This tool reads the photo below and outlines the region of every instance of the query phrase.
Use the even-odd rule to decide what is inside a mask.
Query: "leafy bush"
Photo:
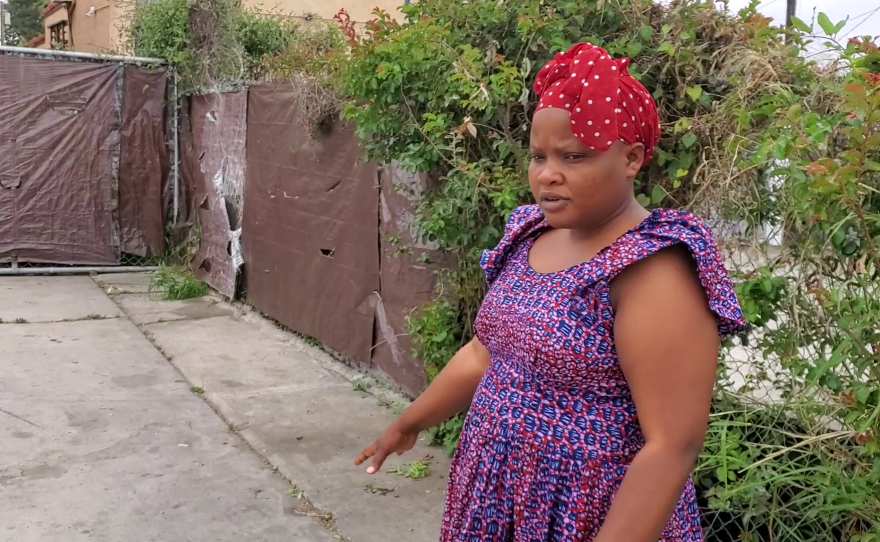
[[[128,28],[128,47],[135,55],[166,60],[177,69],[182,91],[187,93],[219,87],[246,84],[250,82],[292,78],[296,74],[309,74],[321,77],[335,70],[331,53],[343,45],[341,32],[333,25],[320,23],[301,25],[284,16],[262,13],[244,8],[234,0],[157,0],[133,5]]]
[[[127,38],[132,52],[137,56],[162,59],[177,67],[187,66],[191,62],[190,41],[188,34],[188,0],[156,0],[146,3],[139,3],[134,6],[128,28]]]
[[[241,9],[234,0],[158,0],[149,2],[137,2],[131,12],[127,38],[128,46],[135,55],[166,60],[177,70],[182,91],[188,93],[200,88],[206,88],[235,81],[240,78],[246,65],[241,48],[237,41],[235,29],[240,20],[239,13]]]
[[[662,116],[663,135],[655,158],[634,182],[641,203],[691,209],[709,219],[726,253],[752,333],[725,345],[714,412],[696,475],[710,540],[868,541],[880,539],[880,377],[880,304],[877,285],[880,269],[880,53],[871,38],[839,43],[833,38],[844,26],[820,14],[814,26],[796,19],[797,32],[782,32],[756,11],[757,1],[737,15],[722,14],[709,3],[679,0],[662,7],[647,0],[587,0],[476,2],[422,1],[405,7],[406,21],[399,24],[380,11],[362,37],[345,25],[353,52],[340,77],[340,88],[351,99],[343,115],[354,122],[369,157],[438,175],[440,184],[419,203],[416,219],[421,235],[453,253],[460,265],[442,276],[443,295],[409,318],[415,344],[431,377],[469,336],[485,287],[477,262],[481,251],[497,243],[509,211],[528,200],[526,178],[529,114],[536,104],[529,91],[535,73],[553,53],[585,39],[634,60],[633,73],[652,90]],[[452,447],[461,425],[459,418],[431,431],[434,441]]]
[[[297,25],[291,20],[277,15],[266,15],[247,10],[242,10],[238,17],[238,23],[236,27],[236,39],[241,46],[245,56],[253,61],[258,61],[266,56],[272,56],[283,53],[291,47],[293,36],[297,29]]]

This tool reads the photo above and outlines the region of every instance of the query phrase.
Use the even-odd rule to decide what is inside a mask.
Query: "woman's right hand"
[[[413,448],[416,442],[419,432],[443,422],[452,416],[467,409],[472,400],[476,390],[490,363],[490,353],[476,337],[457,352],[422,395],[372,444],[363,450],[355,461],[355,465],[360,465],[373,457],[372,464],[367,470],[370,475],[378,472],[387,457],[393,453],[401,454]]]
[[[412,449],[417,441],[418,433],[403,428],[398,420],[390,426],[375,442],[364,449],[355,461],[355,465],[360,465],[367,461],[371,456],[373,459],[371,464],[366,473],[373,474],[379,471],[386,458],[393,453],[401,454]]]

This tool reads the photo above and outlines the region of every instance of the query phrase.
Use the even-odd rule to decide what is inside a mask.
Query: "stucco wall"
[[[100,53],[116,52],[119,46],[117,24],[118,10],[112,0],[88,0],[77,2],[74,9],[73,18],[73,31],[74,49],[81,52]]]
[[[403,17],[397,9],[406,3],[405,0],[243,0],[244,6],[256,8],[261,11],[301,17],[308,15],[325,19],[331,19],[338,13],[341,8],[345,8],[354,22],[363,23],[373,18],[371,12],[376,7],[383,9],[399,19]]]

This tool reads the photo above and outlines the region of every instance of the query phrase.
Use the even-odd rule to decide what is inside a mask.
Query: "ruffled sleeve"
[[[484,251],[480,264],[485,274],[487,283],[491,286],[499,275],[516,247],[527,237],[543,226],[544,217],[537,205],[527,205],[515,209],[508,218],[504,234],[498,245],[493,249]]]
[[[605,278],[609,281],[628,266],[662,249],[680,243],[686,246],[695,263],[700,281],[707,295],[710,308],[715,315],[719,333],[723,336],[737,335],[745,331],[746,325],[732,282],[725,268],[722,257],[708,227],[697,217],[688,212],[669,210],[657,210],[634,231],[605,254],[604,262]]]

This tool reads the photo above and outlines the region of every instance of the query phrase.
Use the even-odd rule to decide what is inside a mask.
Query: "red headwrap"
[[[606,152],[617,139],[627,144],[642,143],[645,147],[645,164],[649,161],[660,136],[659,116],[652,97],[641,83],[628,73],[629,58],[612,59],[608,52],[601,48],[587,43],[578,43],[564,53],[559,53],[539,71],[533,88],[540,98],[537,110],[549,107],[569,110],[571,119],[571,128],[576,137],[593,150]]]

